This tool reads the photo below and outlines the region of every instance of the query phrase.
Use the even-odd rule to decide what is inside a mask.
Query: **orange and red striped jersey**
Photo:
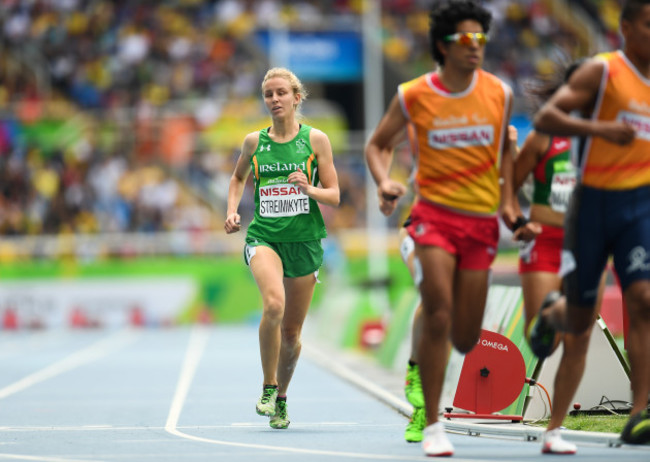
[[[580,162],[581,182],[587,186],[610,190],[621,190],[650,185],[650,80],[642,76],[621,50],[597,55],[596,59],[602,60],[605,65],[596,102],[591,120],[621,121],[635,128],[636,136],[633,142],[627,145],[618,145],[597,136],[587,138]]]
[[[405,115],[416,130],[414,139],[418,153],[416,183],[420,196],[429,201],[461,211],[484,215],[494,215],[498,208],[500,197],[499,170],[506,129],[506,116],[511,93],[506,84],[492,74],[482,70],[477,70],[469,87],[461,93],[448,93],[434,84],[435,73],[428,73],[398,86],[399,99]]]

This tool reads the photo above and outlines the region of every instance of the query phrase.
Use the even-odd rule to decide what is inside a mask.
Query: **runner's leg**
[[[311,303],[315,285],[317,281],[316,277],[313,273],[305,276],[292,278],[284,278],[284,284],[286,296],[286,306],[281,329],[281,345],[277,373],[279,388],[279,395],[283,397],[286,393],[301,351],[301,343],[300,338],[302,327]]]
[[[427,419],[429,425],[438,421],[439,403],[449,351],[449,335],[451,326],[452,290],[454,282],[455,262],[455,257],[439,247],[416,245],[416,255],[421,266],[423,278],[420,284],[420,291],[422,298],[422,333],[419,346],[420,374],[422,379]]]
[[[633,393],[633,406],[631,410],[631,416],[648,407],[648,395],[650,391],[650,280],[639,280],[629,285],[624,292],[625,302],[628,310],[629,320],[628,354],[630,359],[631,379],[631,385]]]
[[[457,271],[457,276],[454,289],[454,305],[452,311],[451,340],[455,348],[462,353],[467,353],[472,350],[479,340],[480,336],[488,289],[489,270],[462,269]]]
[[[255,254],[250,262],[251,271],[260,291],[262,298],[263,311],[259,329],[260,352],[265,385],[278,385],[277,372],[281,341],[280,328],[285,309],[285,290],[283,284],[283,272],[281,260],[274,250],[265,246],[257,246]]]

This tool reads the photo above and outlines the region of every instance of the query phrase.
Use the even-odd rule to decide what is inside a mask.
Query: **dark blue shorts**
[[[650,187],[644,187],[619,191],[596,189],[581,185],[575,188],[565,223],[565,233],[563,257],[563,269],[570,269],[575,262],[575,268],[564,276],[564,289],[569,303],[580,306],[591,307],[595,305],[600,280],[609,256],[613,256],[614,266],[624,291],[632,282],[639,280],[650,280]]]

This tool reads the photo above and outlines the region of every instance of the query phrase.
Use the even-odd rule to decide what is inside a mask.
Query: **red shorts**
[[[496,216],[488,217],[467,215],[444,208],[425,201],[419,200],[413,207],[411,212],[412,222],[406,229],[418,245],[439,247],[456,256],[458,269],[488,270],[496,255],[499,236],[498,220]]]
[[[543,272],[558,273],[560,268],[562,247],[563,249],[564,229],[561,227],[543,225],[541,233],[531,243],[520,249],[519,274],[538,271]]]

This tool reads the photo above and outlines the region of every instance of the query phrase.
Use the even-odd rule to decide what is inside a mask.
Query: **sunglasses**
[[[471,46],[475,40],[479,45],[485,45],[488,41],[488,35],[482,32],[475,33],[469,32],[460,32],[450,35],[444,36],[444,42],[453,42],[459,45],[464,46]]]

